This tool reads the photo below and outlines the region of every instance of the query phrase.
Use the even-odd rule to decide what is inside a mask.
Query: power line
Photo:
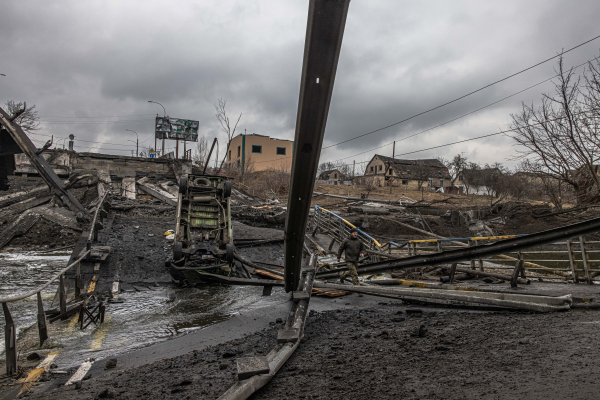
[[[437,125],[419,132],[393,141],[368,150],[335,160],[334,163],[349,158],[358,156],[391,145],[395,142],[402,141],[430,131],[457,120],[473,114],[522,93],[533,88],[549,81],[559,76],[559,74],[557,74],[517,92],[496,101],[487,105]],[[587,61],[571,68],[573,69],[577,69],[587,64],[591,61],[599,59],[595,57]],[[260,163],[284,160],[283,158],[255,162]],[[285,158],[292,158],[289,156]]]
[[[395,142],[399,142],[419,135],[435,129],[457,120],[473,114],[487,108],[499,103],[505,100],[515,96],[533,88],[549,81],[559,76],[558,74],[537,83],[517,92],[496,101],[473,111],[467,113],[460,116],[447,121],[435,126],[399,139],[395,140],[394,141],[369,150],[350,156],[346,157],[333,161],[334,162],[340,161],[349,158],[359,155],[367,153],[371,151],[379,149],[383,147],[391,145]],[[585,62],[570,68],[573,69],[577,69],[584,65],[588,64],[590,61],[597,60],[598,56]]]
[[[89,116],[85,117],[69,116],[40,116],[40,118],[62,118],[73,119],[104,118],[123,118],[128,117],[149,116],[153,116],[157,114],[139,114],[137,115],[132,115],[110,116]]]
[[[482,87],[452,100],[422,112],[416,114],[412,116],[386,126],[360,135],[329,146],[322,148],[325,149],[340,145],[354,140],[386,129],[397,125],[448,105],[458,101],[492,86],[498,83],[502,82],[554,59],[580,47],[597,39],[600,38],[600,35],[595,37],[545,60],[537,63],[531,66]]]

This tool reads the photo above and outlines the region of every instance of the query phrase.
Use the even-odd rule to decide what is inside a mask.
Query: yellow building
[[[229,168],[239,168],[242,173],[250,171],[260,171],[270,169],[284,170],[289,172],[291,168],[294,142],[289,140],[275,139],[268,136],[254,134],[240,134],[232,139],[227,155],[227,164]]]

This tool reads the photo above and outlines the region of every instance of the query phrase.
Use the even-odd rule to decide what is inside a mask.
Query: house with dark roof
[[[318,177],[317,179],[320,181],[328,181],[325,183],[334,184],[339,184],[345,180],[345,176],[337,169],[332,169],[334,170],[329,170],[321,172]]]
[[[375,155],[367,165],[364,176],[373,176],[377,181],[379,186],[401,186],[411,189],[429,188],[434,190],[449,187],[451,182],[451,177],[447,168],[443,163],[436,159],[408,160],[404,159],[400,159],[379,155]]]

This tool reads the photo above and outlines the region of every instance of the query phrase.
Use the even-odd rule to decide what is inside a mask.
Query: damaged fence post
[[[593,284],[593,279],[589,266],[589,257],[585,247],[585,238],[582,236],[580,236],[580,245],[582,256],[582,260],[587,281],[588,284]]]
[[[3,310],[5,319],[5,343],[6,365],[6,374],[9,375],[16,373],[17,367],[16,333],[14,323],[12,317],[8,308],[7,303],[2,303]]]
[[[511,277],[510,283],[512,289],[516,289],[518,287],[517,284],[520,272],[523,267],[524,262],[522,259],[518,259],[516,263],[515,268]]]
[[[271,285],[266,285],[263,287],[263,291],[262,295],[265,296],[269,296],[271,295],[273,286]]]
[[[520,274],[521,278],[526,279],[526,275],[524,259],[523,253],[520,251],[518,251],[517,254],[517,259],[523,261],[523,265],[520,270]]]
[[[579,283],[579,281],[577,269],[577,262],[574,255],[573,247],[573,243],[571,239],[567,239],[567,250],[569,257],[569,261],[574,283]]]
[[[47,327],[47,323],[46,316],[44,311],[43,304],[40,291],[37,294],[37,303],[38,311],[37,318],[38,328],[40,343],[40,348],[44,343],[48,338]]]
[[[81,276],[81,268],[80,263],[77,263],[76,269],[75,282],[75,296],[76,298],[80,297],[81,293],[81,289],[83,289],[83,280]]]
[[[67,318],[66,313],[67,309],[66,308],[66,290],[64,282],[64,274],[61,274],[59,278],[59,301],[61,317],[61,320],[65,320]]]

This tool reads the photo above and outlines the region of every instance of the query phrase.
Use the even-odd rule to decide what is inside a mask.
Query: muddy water
[[[220,322],[241,311],[267,306],[273,302],[286,301],[278,296],[263,297],[261,288],[210,286],[188,289],[161,286],[140,288],[147,290],[124,292],[118,296],[124,303],[107,303],[105,323],[97,327],[93,325],[80,332],[76,317],[68,321],[58,322],[49,325],[49,340],[43,345],[43,351],[60,351],[55,363],[61,368],[76,366],[89,357],[100,359],[167,339]],[[67,253],[47,253],[25,252],[23,253],[0,253],[0,292],[2,296],[22,292],[40,285],[66,265],[69,257]],[[34,296],[26,300],[8,304],[18,331],[18,348],[24,354],[39,349],[36,325],[37,306]],[[54,284],[43,292],[44,307],[49,310],[58,284]],[[2,334],[1,341],[0,364],[4,359],[4,343]],[[0,327],[4,327],[4,316],[0,320]]]

